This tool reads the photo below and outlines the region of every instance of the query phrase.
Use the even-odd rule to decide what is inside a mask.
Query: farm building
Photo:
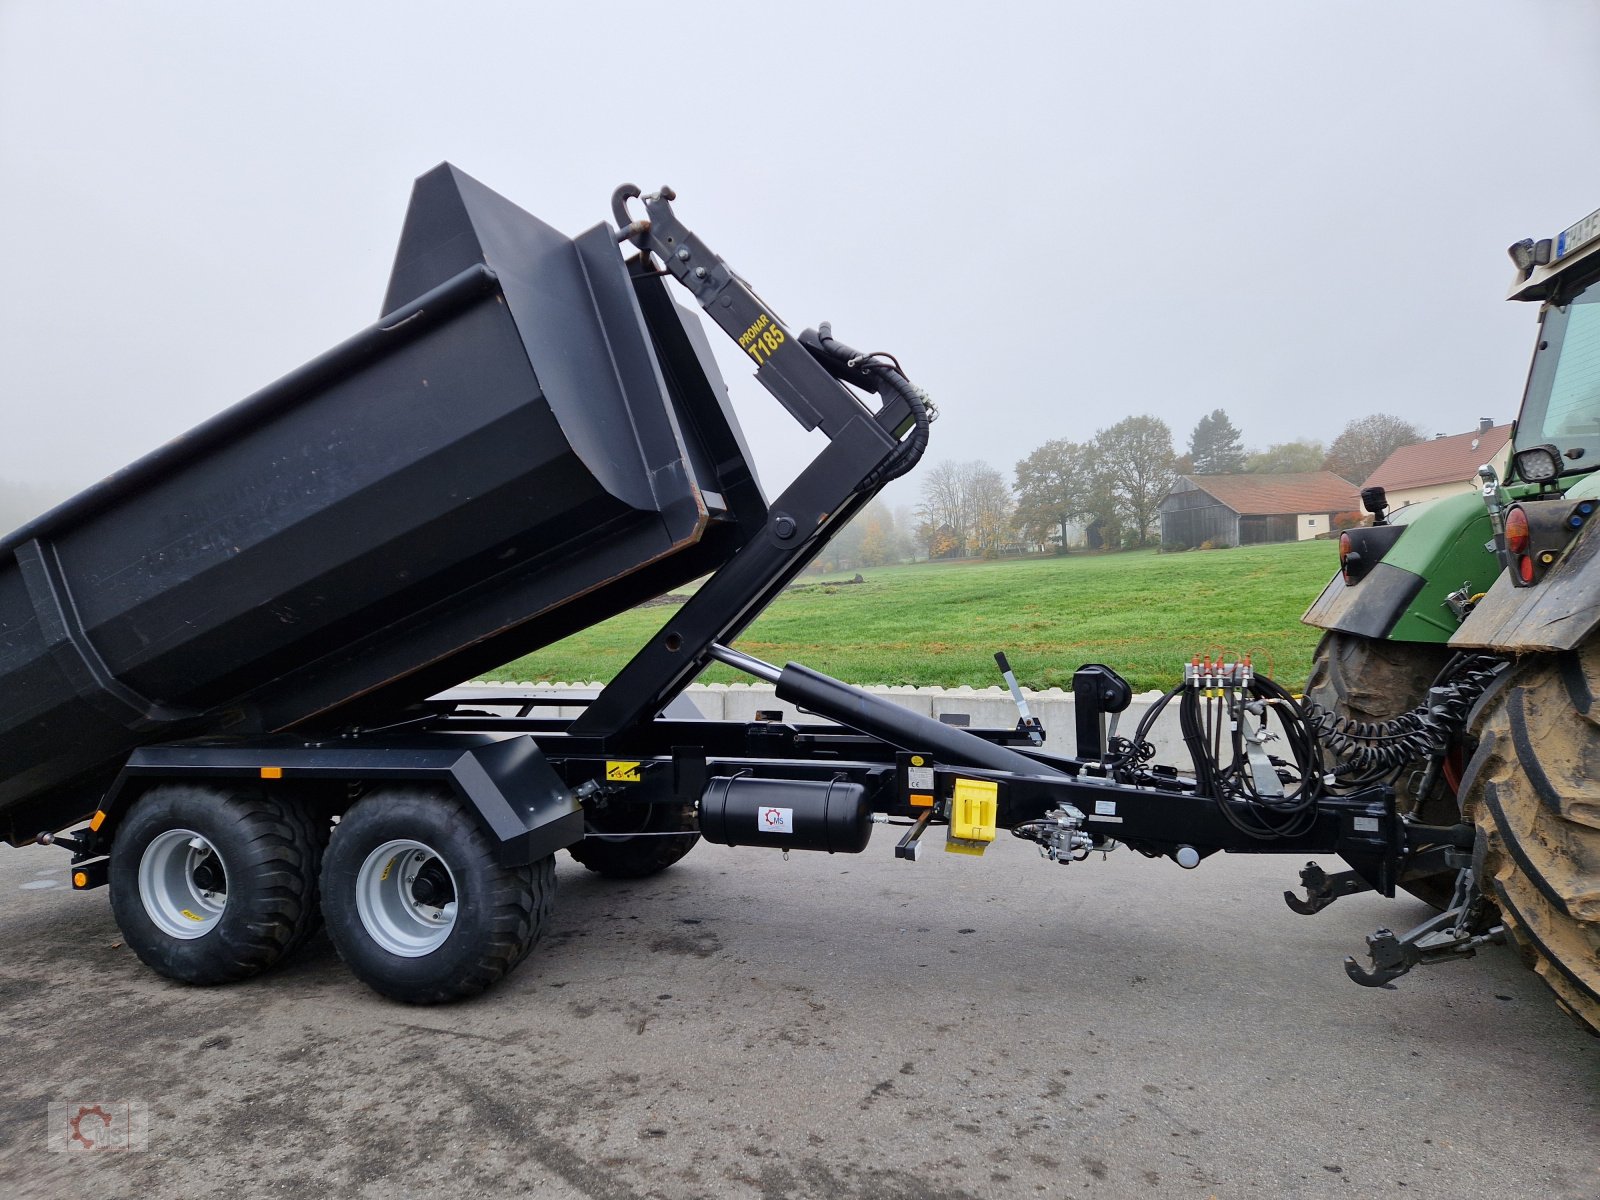
[[[1303,540],[1331,531],[1333,515],[1360,509],[1357,487],[1330,471],[1298,473],[1226,475],[1181,475],[1159,507],[1162,543],[1195,547],[1208,541],[1216,545],[1238,545]]]
[[[1485,417],[1474,432],[1441,437],[1397,448],[1365,482],[1364,486],[1382,486],[1392,510],[1446,496],[1476,491],[1478,487],[1477,470],[1481,465],[1491,464],[1502,478],[1506,471],[1510,448],[1511,424],[1495,425]]]

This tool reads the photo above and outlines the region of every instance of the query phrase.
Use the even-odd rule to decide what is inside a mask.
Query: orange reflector
[[[84,872],[80,871],[74,873],[72,877],[74,887],[82,889],[88,886],[88,875]]]
[[[93,816],[90,822],[90,826],[91,831],[98,831],[106,819],[107,815],[104,811],[96,811]]]
[[[282,779],[284,770],[280,767],[260,767],[260,777],[263,779]]]
[[[1534,582],[1535,567],[1532,557],[1523,556],[1518,561],[1518,567],[1520,578],[1525,584]]]
[[[909,797],[909,804],[914,807],[932,807],[933,803],[933,795],[913,793]]]

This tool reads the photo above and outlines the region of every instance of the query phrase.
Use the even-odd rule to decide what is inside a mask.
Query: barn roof
[[[1206,492],[1226,507],[1242,515],[1268,515],[1326,513],[1359,510],[1360,502],[1357,487],[1330,471],[1279,474],[1187,475],[1179,477],[1195,489]]]

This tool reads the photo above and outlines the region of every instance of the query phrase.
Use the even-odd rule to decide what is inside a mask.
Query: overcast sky
[[[273,3],[0,0],[0,404],[0,480],[83,487],[370,324],[378,314],[413,177],[446,158],[569,234],[606,219],[615,184],[673,185],[680,215],[796,328],[830,318],[845,341],[893,351],[942,408],[929,458],[985,459],[1004,471],[1047,438],[1082,439],[1132,413],[1162,416],[1182,450],[1198,417],[1223,406],[1252,448],[1295,438],[1331,439],[1348,418],[1387,411],[1441,433],[1513,417],[1531,349],[1534,310],[1504,301],[1510,241],[1552,235],[1600,205],[1600,5],[1576,0],[1266,3],[836,4]],[[770,488],[795,472],[806,441],[730,350],[723,361]]]

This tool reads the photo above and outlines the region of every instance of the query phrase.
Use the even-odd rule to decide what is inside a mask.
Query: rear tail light
[[[1519,506],[1514,506],[1508,513],[1505,524],[1505,539],[1508,552],[1515,556],[1527,555],[1531,536],[1528,518],[1525,510]]]
[[[1597,509],[1597,501],[1586,499],[1575,503],[1559,499],[1525,501],[1514,505],[1507,511],[1504,527],[1504,539],[1513,585],[1527,588],[1539,583],[1551,567],[1555,565]]]
[[[1339,562],[1341,572],[1347,585],[1355,583],[1359,577],[1358,573],[1361,562],[1361,555],[1354,550],[1351,536],[1347,532],[1340,535],[1339,544]]]
[[[1345,585],[1353,586],[1363,580],[1385,557],[1405,531],[1406,525],[1386,525],[1354,528],[1339,534],[1339,566]]]

